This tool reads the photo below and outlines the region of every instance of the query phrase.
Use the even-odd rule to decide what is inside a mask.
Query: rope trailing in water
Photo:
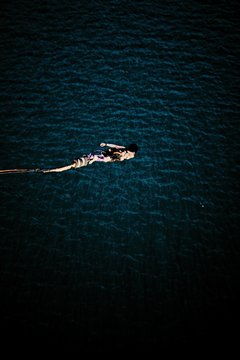
[[[72,169],[76,169],[85,166],[87,166],[89,162],[89,160],[88,158],[84,156],[79,159],[75,160],[73,164],[62,167],[50,169],[46,169],[46,170],[35,168],[37,169],[16,169],[0,170],[0,174],[10,174],[37,173],[44,173],[61,172],[66,171]]]
[[[17,173],[25,173],[34,172],[38,170],[36,169],[10,169],[8,170],[0,170],[0,174],[4,174]]]
[[[42,169],[14,169],[4,170],[0,170],[0,174],[16,174],[33,173],[44,173],[59,172],[66,171],[75,168],[72,164],[64,167],[51,169],[44,170]]]

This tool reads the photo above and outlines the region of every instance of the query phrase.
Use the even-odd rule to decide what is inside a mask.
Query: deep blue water
[[[197,1],[103,1],[99,0],[38,2],[18,0],[1,6],[0,75],[1,168],[48,168],[70,164],[74,158],[99,148],[100,141],[125,145],[134,142],[141,148],[136,158],[122,163],[108,164],[95,163],[87,167],[58,174],[1,175],[1,231],[0,235],[1,291],[1,329],[6,340],[47,344],[54,344],[65,350],[87,350],[104,351],[125,350],[128,345],[140,350],[160,349],[172,345],[223,343],[228,340],[233,346],[239,294],[239,152],[239,42],[237,2],[221,1],[218,7]]]

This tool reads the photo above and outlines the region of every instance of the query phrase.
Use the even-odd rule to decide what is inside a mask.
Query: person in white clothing
[[[102,150],[100,154],[93,154],[91,153],[87,155],[84,155],[82,158],[74,160],[73,167],[74,168],[82,167],[95,162],[111,162],[122,161],[134,158],[138,150],[138,146],[135,144],[130,144],[130,145],[126,147],[118,145],[105,143],[101,143],[100,146],[103,147],[107,147],[107,149],[106,150]]]

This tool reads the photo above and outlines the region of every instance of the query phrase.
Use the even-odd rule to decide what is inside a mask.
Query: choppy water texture
[[[97,164],[60,174],[44,174],[6,175],[0,177],[1,189],[1,329],[7,340],[40,341],[43,346],[47,342],[69,350],[111,351],[133,346],[138,350],[159,348],[173,344],[211,344],[215,340],[222,343],[233,336],[239,285],[239,209],[237,201],[239,197],[239,109],[238,105],[239,81],[238,71],[239,39],[237,16],[237,3],[221,1],[217,7],[196,1],[59,1],[43,2],[18,0],[1,6],[0,70],[1,168],[44,168],[67,165],[76,157],[97,149],[101,141],[126,145],[133,142],[139,144],[140,150],[136,159],[114,164]]]

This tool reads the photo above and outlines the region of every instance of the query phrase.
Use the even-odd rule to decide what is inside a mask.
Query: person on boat
[[[134,158],[138,150],[138,146],[135,144],[130,144],[130,145],[126,147],[118,145],[105,143],[101,143],[100,146],[103,147],[107,147],[106,151],[101,149],[100,154],[93,154],[91,153],[87,155],[82,155],[84,156],[79,159],[74,160],[72,166],[73,168],[77,168],[91,164],[94,162],[112,162],[128,160],[129,159]]]

